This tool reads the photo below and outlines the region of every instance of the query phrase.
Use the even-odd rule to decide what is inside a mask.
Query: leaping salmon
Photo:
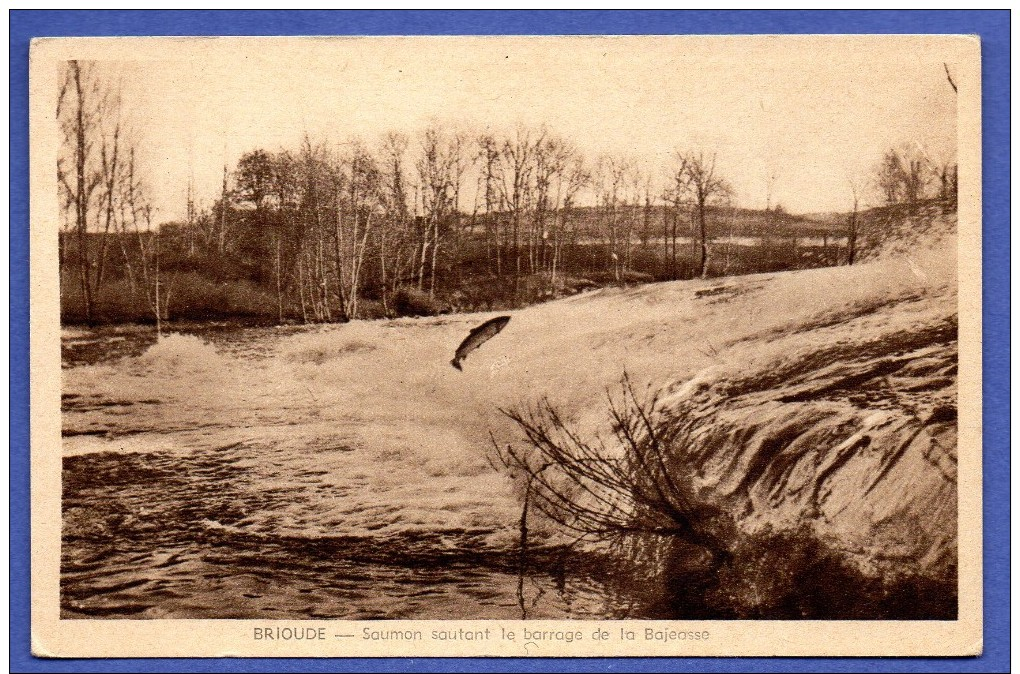
[[[498,316],[472,329],[456,350],[454,357],[450,364],[457,369],[462,371],[461,362],[473,351],[500,332],[510,321],[511,316]]]

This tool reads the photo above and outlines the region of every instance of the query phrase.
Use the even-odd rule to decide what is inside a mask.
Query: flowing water
[[[483,378],[460,376],[447,363],[451,349],[471,318],[300,328],[205,327],[200,334],[169,334],[157,342],[150,327],[63,331],[63,506],[61,604],[64,618],[478,618],[633,617],[655,611],[581,555],[562,549],[536,531],[526,573],[520,574],[519,535],[520,502],[512,482],[487,460],[488,430],[499,421]]]

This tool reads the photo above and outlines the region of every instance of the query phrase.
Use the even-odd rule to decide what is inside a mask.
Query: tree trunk
[[[492,215],[493,220],[495,244],[496,266],[496,274],[497,278],[502,278],[502,254],[501,233],[499,215],[497,214]]]
[[[340,302],[340,318],[341,322],[346,322],[350,319],[347,313],[347,299],[344,287],[343,270],[343,244],[344,240],[342,223],[343,215],[343,209],[341,205],[341,194],[338,183],[336,194],[336,218],[334,224],[335,265],[337,278],[337,286]]]
[[[678,267],[678,230],[680,207],[680,203],[678,199],[674,205],[672,221],[672,275],[674,279],[679,278]]]
[[[384,314],[388,314],[387,290],[386,271],[386,250],[385,245],[386,241],[385,232],[386,222],[384,222],[379,239],[380,281],[380,295]]]
[[[105,211],[105,223],[98,256],[96,276],[94,287],[98,290],[104,279],[110,230],[112,225],[115,211],[114,203],[117,178],[120,126],[118,121],[114,131],[112,155],[108,165],[105,160],[105,140],[103,155],[107,194],[107,203]]]
[[[707,278],[708,270],[708,249],[707,242],[706,221],[705,204],[703,200],[699,200],[698,207],[698,218],[700,241],[700,253],[699,278]]]
[[[74,199],[76,208],[75,212],[78,247],[79,278],[84,306],[85,320],[90,325],[93,321],[93,303],[92,290],[89,278],[89,257],[87,241],[87,220],[89,196],[86,183],[86,134],[84,104],[85,98],[82,86],[80,69],[77,61],[71,61],[71,67],[74,77],[77,107],[75,125],[75,137],[76,183]]]
[[[847,263],[848,266],[854,264],[856,252],[857,226],[857,203],[855,202],[853,211],[849,218],[848,244]]]
[[[308,319],[307,308],[304,289],[304,266],[303,253],[299,253],[298,262],[298,275],[299,295],[302,314],[302,319],[303,323],[308,324]]]
[[[663,210],[663,244],[664,248],[663,267],[663,278],[671,278],[672,276],[669,269],[669,237],[668,214],[669,209],[668,204],[664,199]]]
[[[281,254],[282,242],[279,233],[276,236],[276,245],[275,268],[277,298],[278,308],[278,323],[282,324],[284,319],[283,310],[282,275],[282,263]]]
[[[431,267],[430,288],[429,293],[430,297],[434,297],[435,293],[437,260],[439,245],[439,224],[438,217],[433,216],[433,233],[432,248]]]

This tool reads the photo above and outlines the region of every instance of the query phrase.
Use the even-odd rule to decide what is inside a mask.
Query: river
[[[558,547],[553,535],[531,534],[536,546],[522,575],[518,550],[520,505],[513,483],[487,460],[487,429],[497,418],[481,386],[449,368],[447,351],[473,319],[448,318],[337,326],[284,327],[190,326],[193,334],[171,333],[156,342],[152,327],[66,328],[62,334],[63,516],[61,578],[61,616],[69,618],[574,618],[655,617],[656,609],[601,563]]]

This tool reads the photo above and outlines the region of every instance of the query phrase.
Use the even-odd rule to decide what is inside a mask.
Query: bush
[[[155,321],[154,311],[149,307],[144,289],[137,285],[133,288],[126,278],[116,278],[104,283],[94,301],[93,322],[100,323],[142,321]],[[63,273],[61,283],[61,322],[66,323],[81,323],[86,321],[85,304],[80,284],[73,274]]]
[[[388,317],[382,301],[362,298],[360,297],[357,308],[357,319],[368,320],[382,319]]]
[[[535,508],[566,530],[593,540],[611,540],[641,534],[671,537],[704,550],[712,558],[710,564],[717,565],[727,556],[734,534],[732,517],[698,496],[694,467],[671,456],[671,440],[659,431],[664,425],[660,415],[658,394],[638,395],[626,373],[621,381],[622,395],[609,398],[609,414],[614,436],[611,448],[602,437],[586,442],[546,399],[525,410],[500,410],[520,427],[527,441],[522,445],[509,444],[502,446],[493,440],[499,461],[512,472],[525,478]]]
[[[192,272],[188,272],[167,280],[166,287],[170,293],[169,314],[171,319],[202,319],[236,317],[255,318],[276,318],[278,313],[276,296],[250,281],[240,280],[217,282],[203,275]]]
[[[228,318],[245,318],[276,319],[278,313],[276,296],[253,282],[242,280],[217,282],[196,271],[165,275],[161,280],[161,303],[169,297],[168,316],[170,320],[202,320]],[[105,281],[96,300],[93,320],[98,323],[151,322],[155,320],[154,312],[146,297],[144,288],[136,284],[133,289],[126,278],[116,278]],[[61,318],[64,323],[82,322],[86,319],[80,286],[71,275],[65,275],[61,290]]]
[[[626,269],[621,272],[621,282],[628,284],[636,284],[649,283],[655,280],[652,274],[645,273],[628,269]]]
[[[397,289],[392,298],[393,309],[398,316],[432,316],[444,313],[445,305],[424,291],[411,287],[402,287]]]
[[[957,593],[955,583],[914,574],[867,575],[843,553],[821,540],[807,527],[776,532],[770,529],[738,538],[729,562],[720,570],[717,583],[703,598],[704,605],[717,614],[740,619],[890,619],[905,620],[928,619],[955,619],[957,614]],[[673,603],[679,606],[685,601],[674,592]]]

